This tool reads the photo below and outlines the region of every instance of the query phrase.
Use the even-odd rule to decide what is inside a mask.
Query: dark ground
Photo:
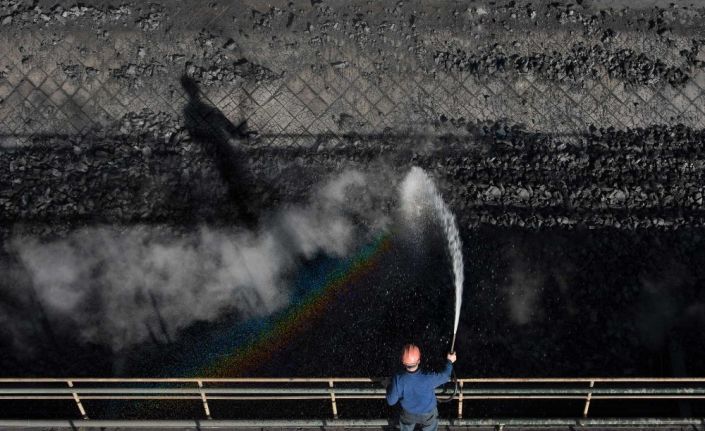
[[[52,311],[15,282],[23,271],[13,251],[16,240],[60,241],[83,229],[104,225],[123,233],[141,225],[175,237],[206,227],[257,230],[277,208],[304,200],[323,181],[352,167],[368,174],[386,170],[391,186],[413,166],[421,166],[432,175],[460,223],[466,263],[466,285],[458,344],[460,376],[696,376],[704,374],[705,276],[703,178],[705,162],[705,5],[700,2],[596,2],[349,2],[345,1],[235,2],[85,3],[2,0],[0,4],[0,239],[4,247],[0,267],[0,320],[8,330],[0,331],[0,373],[7,376],[68,375],[148,375],[159,372],[190,339],[153,340],[114,355],[106,343],[84,343],[52,321]],[[380,263],[354,285],[362,293],[331,304],[329,312],[250,375],[383,375],[393,368],[400,343],[416,339],[430,358],[440,358],[449,341],[451,298],[439,295],[451,281],[440,237],[419,252],[396,238]],[[32,354],[16,345],[34,345]]]

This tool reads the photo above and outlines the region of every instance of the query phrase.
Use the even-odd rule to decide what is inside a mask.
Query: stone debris
[[[88,25],[92,25],[117,22],[123,20],[132,14],[132,6],[125,4],[119,6],[97,7],[78,3],[70,6],[56,4],[49,8],[45,8],[31,1],[11,0],[4,0],[0,5],[0,17],[3,11],[11,12],[4,16],[0,22],[5,25],[12,24],[22,26],[29,26],[33,24],[42,24],[47,25],[72,23],[81,21]]]
[[[152,2],[149,6],[149,11],[143,15],[138,18],[135,22],[138,26],[140,28],[145,31],[150,32],[157,30],[161,26],[163,21],[167,18],[167,14],[165,13],[164,8],[160,5]]]
[[[531,74],[550,81],[579,83],[600,78],[605,73],[614,78],[620,79],[631,85],[654,85],[664,82],[676,87],[683,86],[691,76],[686,72],[692,66],[701,67],[700,62],[690,61],[687,67],[669,66],[659,59],[653,59],[644,53],[638,53],[631,49],[623,49],[616,51],[607,50],[602,44],[588,47],[582,45],[575,45],[566,53],[555,52],[551,54],[544,53],[528,55],[506,54],[501,46],[497,45],[480,53],[468,53],[462,50],[450,51],[437,51],[434,57],[435,63],[444,70],[469,72],[477,76],[481,76],[515,72],[521,74]]]
[[[247,59],[242,58],[228,64],[219,66],[214,65],[206,67],[187,62],[185,71],[187,76],[197,79],[203,86],[212,86],[224,82],[229,82],[229,83],[247,80],[257,83],[279,79],[281,75],[275,73],[271,70],[263,66],[249,62]]]
[[[110,76],[119,81],[125,82],[130,86],[140,86],[143,79],[157,75],[166,73],[167,69],[164,65],[154,61],[148,63],[140,64],[130,63],[115,69],[110,69]]]
[[[541,229],[552,226],[567,228],[612,226],[627,230],[648,228],[671,229],[687,226],[705,226],[701,173],[705,168],[705,161],[700,150],[705,132],[682,127],[655,126],[636,130],[593,129],[588,133],[567,140],[547,134],[531,132],[503,123],[475,124],[454,122],[464,131],[455,138],[447,134],[443,139],[448,150],[437,153],[396,153],[398,146],[389,147],[389,156],[397,160],[396,168],[401,172],[413,165],[422,166],[449,182],[448,200],[451,206],[466,209],[458,212],[458,219],[466,225],[521,226],[526,229]],[[150,165],[166,158],[160,171],[161,179],[174,185],[190,183],[183,172],[208,173],[210,160],[192,143],[179,119],[166,113],[145,112],[125,115],[107,144],[93,145],[94,139],[85,138],[72,142],[72,152],[51,152],[49,142],[37,142],[30,148],[11,154],[0,154],[1,173],[0,184],[14,184],[13,195],[5,197],[4,216],[9,221],[37,211],[44,215],[61,218],[67,217],[86,200],[94,202],[107,199],[95,208],[121,206],[123,214],[150,216],[171,212],[176,219],[180,208],[189,206],[184,202],[156,199],[166,190],[142,188],[142,192],[155,198],[147,209],[143,201],[115,199],[125,182],[149,184]],[[341,163],[361,163],[377,143],[351,135],[339,143],[343,148],[355,141],[353,152],[344,152],[345,158],[327,156],[328,147],[321,147],[310,154],[310,165],[298,166],[312,172],[342,170]],[[279,160],[276,149],[256,143],[246,154],[253,166],[278,165],[281,170],[290,162],[288,155]],[[46,177],[62,183],[61,198],[57,200],[41,186]],[[301,184],[279,183],[278,195],[299,196]],[[90,188],[91,181],[73,182],[73,169],[102,178]],[[482,145],[471,152],[456,152],[470,138]],[[346,114],[337,120],[344,128],[356,128],[354,118]],[[262,181],[275,173],[264,169]],[[207,175],[208,181],[219,181]]]

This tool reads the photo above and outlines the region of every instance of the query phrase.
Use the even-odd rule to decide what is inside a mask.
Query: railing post
[[[583,412],[583,416],[585,419],[588,415],[588,412],[590,405],[591,400],[592,392],[589,392],[586,398],[586,401]],[[594,381],[590,381],[590,388],[594,388]]]
[[[460,388],[458,400],[458,419],[462,419],[463,415],[463,382],[462,379],[459,383],[459,388]]]
[[[201,390],[201,396],[204,409],[207,419],[212,419],[210,411],[205,392]],[[198,383],[198,387],[203,390],[203,384],[200,380],[196,383]]]
[[[76,403],[80,413],[83,419],[85,420],[89,419],[77,393],[75,391],[72,395]],[[70,388],[74,388],[73,382],[69,380],[67,383]]]
[[[333,390],[334,385],[334,381],[333,380],[329,380],[329,386],[331,389],[331,399],[333,414],[333,418],[336,419],[338,418],[337,406],[336,403],[335,394]]]

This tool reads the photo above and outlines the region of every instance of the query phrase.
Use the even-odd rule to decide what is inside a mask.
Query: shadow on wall
[[[256,132],[248,131],[246,119],[236,126],[218,109],[205,101],[202,97],[197,82],[184,74],[181,78],[181,84],[190,99],[183,111],[186,127],[193,141],[202,146],[205,152],[213,161],[222,179],[226,185],[231,202],[240,220],[246,225],[252,227],[256,222],[256,215],[252,205],[255,195],[253,191],[254,180],[248,175],[243,147]]]
[[[80,225],[113,222],[173,223],[186,224],[214,221],[254,228],[259,212],[267,199],[273,196],[271,185],[257,176],[249,168],[248,144],[257,133],[247,130],[246,120],[236,125],[204,98],[195,80],[184,76],[181,83],[189,99],[183,110],[185,130],[157,138],[153,132],[131,124],[140,115],[125,116],[124,122],[130,123],[126,130],[94,128],[74,135],[58,134],[34,134],[29,136],[0,132],[0,184],[14,184],[4,190],[0,199],[0,222],[4,224],[29,221],[47,223],[67,222]],[[27,145],[12,147],[5,146],[6,141],[21,137],[28,141]],[[182,148],[182,138],[190,138],[195,144],[195,151]],[[149,120],[178,123],[178,118],[159,118]]]

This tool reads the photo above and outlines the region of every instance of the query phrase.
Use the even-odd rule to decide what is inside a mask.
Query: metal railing
[[[384,400],[383,378],[332,378],[50,378],[0,379],[0,410],[3,402],[14,400],[32,401],[63,400],[73,401],[81,419],[58,418],[54,420],[0,420],[0,427],[27,426],[53,427],[94,426],[172,427],[273,426],[325,427],[342,426],[380,426],[391,425],[387,419],[339,419],[339,407],[347,400]],[[441,425],[476,426],[689,426],[705,425],[702,418],[588,418],[591,404],[597,400],[684,400],[705,399],[705,378],[458,378],[458,390],[454,397],[456,417],[442,420]],[[91,400],[176,400],[201,402],[203,410],[203,419],[146,421],[142,420],[91,420],[83,402]],[[332,417],[323,419],[277,420],[242,419],[236,420],[215,420],[209,401],[309,400],[322,400],[330,402]],[[470,400],[582,400],[582,410],[573,418],[523,419],[483,419],[463,418],[463,405]]]

